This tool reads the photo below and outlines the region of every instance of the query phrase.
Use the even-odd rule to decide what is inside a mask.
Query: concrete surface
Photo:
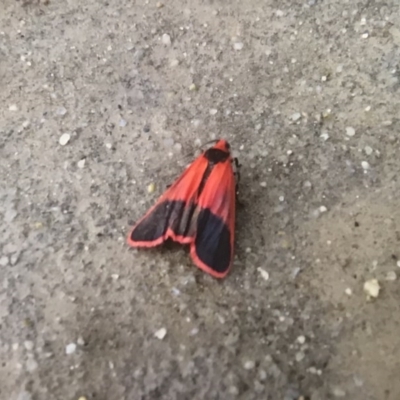
[[[397,277],[400,273],[399,144],[400,9],[398,0],[335,0],[163,1],[94,0],[32,1],[2,0],[0,19],[0,219],[0,398],[16,400],[215,399],[323,400],[327,399],[398,400],[400,396],[400,294]],[[185,249],[178,246],[149,251],[131,251],[124,242],[129,228],[183,168],[200,144],[217,137],[229,139],[242,163],[241,195],[244,206],[238,211],[236,261],[230,276],[221,283],[194,268]],[[377,298],[368,298],[362,286],[371,279],[377,279],[381,288]],[[150,194],[146,188],[154,181],[156,190]]]

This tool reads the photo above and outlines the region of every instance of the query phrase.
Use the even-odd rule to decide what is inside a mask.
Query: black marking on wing
[[[157,205],[150,214],[145,217],[133,230],[131,233],[130,239],[135,242],[152,242],[164,236],[169,228],[178,236],[189,237],[187,236],[193,237],[195,233],[197,213],[196,212],[196,205],[182,201],[176,201],[166,200]]]
[[[202,262],[217,272],[222,273],[226,271],[229,267],[231,262],[231,234],[227,226],[219,217],[215,215],[208,209],[202,209],[200,212],[198,217],[197,232],[195,240],[195,247],[197,255]]]
[[[204,152],[204,157],[207,159],[208,163],[207,167],[203,175],[197,193],[198,197],[203,190],[208,179],[215,165],[219,163],[224,162],[230,157],[230,153],[219,149],[211,148]]]

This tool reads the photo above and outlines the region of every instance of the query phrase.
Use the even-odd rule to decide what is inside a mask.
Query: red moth
[[[137,223],[130,232],[128,239],[128,244],[133,247],[153,247],[161,244],[169,239],[182,244],[190,244],[190,253],[195,265],[218,279],[226,276],[233,262],[234,248],[236,185],[235,173],[232,164],[233,160],[238,168],[238,160],[231,157],[229,142],[220,139],[215,145],[201,154],[163,194],[156,203]]]

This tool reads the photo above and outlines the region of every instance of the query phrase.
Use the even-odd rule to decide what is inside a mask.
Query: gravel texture
[[[398,0],[283,0],[215,1],[41,0],[2,0],[0,23],[0,398],[22,400],[65,399],[78,400],[217,399],[322,400],[339,398],[355,400],[398,400],[400,396],[400,293],[399,289],[400,257],[399,161],[400,95],[400,10]],[[219,137],[229,140],[242,165],[235,265],[227,279],[219,282],[193,267],[186,249],[176,246],[147,251],[130,250],[124,242],[130,225],[138,219],[195,154],[200,144]]]

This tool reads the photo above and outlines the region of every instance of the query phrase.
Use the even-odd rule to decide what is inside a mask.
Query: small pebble
[[[156,5],[157,8],[161,8],[165,6],[164,5],[162,2],[157,2]]]
[[[297,340],[298,343],[303,344],[305,343],[306,339],[304,335],[302,335],[298,337]]]
[[[244,363],[244,369],[249,370],[250,370],[254,369],[255,365],[255,362],[251,360],[249,360]]]
[[[295,356],[295,358],[297,362],[301,362],[305,357],[305,353],[300,351],[301,352],[297,352]]]
[[[263,182],[265,181],[261,182],[260,183],[261,188],[262,187],[266,187],[267,186],[267,182]]]
[[[64,133],[59,139],[59,144],[62,146],[64,146],[69,142],[71,138],[70,134],[66,133]]]
[[[396,264],[398,268],[399,267],[400,269],[400,260],[398,260]]]
[[[370,167],[369,163],[367,161],[363,161],[362,160],[361,165],[364,170],[368,170]]]
[[[346,135],[350,137],[353,137],[355,134],[355,129],[352,127],[346,127]]]
[[[13,104],[9,106],[9,111],[14,111],[12,112],[18,111],[18,108],[16,104]]]
[[[57,107],[56,114],[60,116],[64,116],[67,112],[67,109],[64,107],[59,107],[58,109]]]
[[[167,333],[167,330],[164,328],[162,328],[158,330],[154,333],[154,336],[160,340],[164,339]]]
[[[322,213],[327,212],[327,207],[323,206],[320,206],[319,208],[319,212]]]
[[[259,267],[257,269],[260,273],[261,277],[266,281],[270,280],[269,279],[269,273],[263,269]]]
[[[155,190],[155,185],[154,183],[150,183],[147,187],[148,194],[149,192],[150,194],[154,192]]]
[[[38,368],[38,364],[33,358],[29,358],[26,362],[26,368],[28,372],[33,372]]]
[[[27,120],[23,122],[22,125],[23,128],[26,129],[30,126],[30,121]]]
[[[321,139],[325,141],[327,141],[329,138],[329,134],[327,132],[323,132],[320,136]]]
[[[290,117],[291,120],[295,122],[299,120],[301,118],[301,114],[298,112],[293,114]]]
[[[373,279],[366,281],[364,284],[364,291],[368,296],[369,297],[377,298],[379,294],[380,288],[379,281],[378,283],[377,279]]]
[[[365,109],[366,112],[369,112],[371,110],[371,106],[367,106]]]
[[[86,159],[85,161],[85,159],[81,159],[77,164],[78,168],[83,169],[85,166]]]
[[[31,393],[24,390],[25,391],[20,392],[17,397],[17,400],[32,400],[32,395]]]
[[[29,351],[32,351],[34,347],[34,343],[31,341],[25,341],[24,344],[25,349]]]
[[[162,42],[163,44],[168,46],[171,45],[171,39],[170,35],[166,34],[163,34],[162,37]]]
[[[234,49],[238,51],[242,50],[244,45],[243,44],[242,42],[237,42],[233,44]]]
[[[81,346],[84,346],[85,344],[85,343],[84,339],[80,336],[77,340],[77,344]]]
[[[216,109],[210,109],[209,113],[211,114],[209,115],[213,115],[212,116],[217,114],[218,110]]]
[[[189,86],[189,90],[192,91],[198,90],[197,89],[197,88],[195,84],[193,83]]]
[[[125,127],[127,125],[127,121],[124,119],[120,119],[119,124],[120,127]]]
[[[77,345],[75,343],[71,343],[67,345],[65,349],[66,354],[69,355],[73,354],[76,350],[77,349]]]
[[[352,289],[350,288],[346,288],[345,290],[345,294],[349,296],[353,295],[352,294]]]
[[[283,17],[284,16],[284,12],[281,10],[277,10],[275,13],[277,17]]]
[[[119,279],[119,274],[111,274],[111,278],[115,281]]]
[[[171,67],[175,67],[179,65],[179,60],[175,59],[173,59],[172,61],[171,59],[170,65]]]
[[[386,278],[384,278],[388,281],[395,281],[397,279],[397,275],[394,271],[390,271],[386,274]]]
[[[332,390],[332,394],[336,397],[338,397],[342,398],[346,396],[346,392],[340,388],[335,388]]]
[[[107,149],[112,149],[112,143],[106,143],[105,145]]]
[[[369,146],[366,146],[364,149],[366,155],[371,155],[373,153],[373,149]]]
[[[363,34],[360,36],[364,39],[367,39],[369,35],[367,32]]]
[[[0,266],[4,267],[8,265],[9,261],[9,258],[6,256],[2,256],[0,259]]]

